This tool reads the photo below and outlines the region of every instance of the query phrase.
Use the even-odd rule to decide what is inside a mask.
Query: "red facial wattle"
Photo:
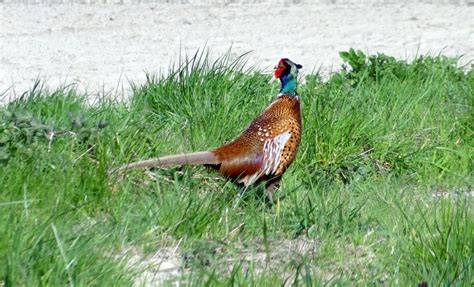
[[[277,67],[274,73],[275,78],[280,78],[284,70],[284,67]]]
[[[281,78],[282,76],[285,72],[288,67],[288,65],[285,61],[285,59],[281,58],[278,64],[278,65],[275,70],[274,74],[275,78]]]

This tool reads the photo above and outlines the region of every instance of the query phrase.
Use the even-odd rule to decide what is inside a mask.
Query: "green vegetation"
[[[103,98],[92,106],[86,104],[86,98],[67,88],[50,93],[38,87],[0,110],[0,286],[73,285],[117,286],[143,282],[143,274],[156,271],[159,259],[174,259],[181,268],[167,282],[181,281],[192,285],[276,285],[297,283],[303,285],[333,284],[414,285],[424,281],[432,285],[472,286],[474,262],[473,127],[474,73],[457,67],[456,60],[443,57],[420,57],[409,63],[381,54],[370,56],[351,50],[340,54],[346,63],[342,70],[324,81],[317,73],[307,75],[305,83],[300,85],[304,130],[302,144],[296,160],[285,176],[274,207],[266,205],[261,186],[250,188],[241,199],[238,188],[204,167],[189,167],[130,172],[126,178],[108,178],[107,170],[127,162],[160,155],[210,149],[232,139],[278,94],[278,83],[270,81],[271,76],[245,67],[243,58],[232,61],[227,55],[214,62],[204,53],[198,53],[179,67],[170,69],[170,76],[150,77],[146,85],[134,87],[134,96],[127,105]]]

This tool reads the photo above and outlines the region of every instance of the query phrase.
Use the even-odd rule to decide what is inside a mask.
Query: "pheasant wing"
[[[282,154],[288,141],[291,137],[291,133],[287,131],[274,137],[266,139],[263,146],[263,156],[256,156],[263,159],[261,168],[254,173],[246,176],[238,181],[242,183],[247,186],[254,183],[263,176],[277,175],[277,171],[281,170],[282,160]]]

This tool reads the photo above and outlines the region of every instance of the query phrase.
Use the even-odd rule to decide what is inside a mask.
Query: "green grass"
[[[66,88],[49,92],[38,86],[0,110],[0,286],[71,285],[126,286],[136,282],[147,269],[146,263],[159,251],[171,253],[181,266],[180,276],[169,278],[168,284],[178,280],[188,285],[255,285],[272,286],[284,284],[319,285],[414,285],[424,281],[432,285],[472,286],[474,265],[473,128],[474,72],[457,67],[456,60],[443,57],[420,57],[409,63],[384,55],[366,56],[353,50],[340,54],[346,62],[343,70],[324,81],[317,73],[307,74],[305,83],[300,85],[304,130],[302,142],[296,161],[285,175],[274,206],[267,206],[260,186],[251,188],[241,200],[238,188],[202,166],[131,172],[125,179],[107,178],[107,171],[120,164],[154,156],[213,148],[233,139],[278,94],[278,82],[271,82],[271,76],[246,67],[244,57],[233,61],[226,55],[214,62],[203,52],[170,69],[170,76],[150,76],[146,85],[134,87],[132,100],[126,104],[103,98],[92,106],[86,104],[86,97]]]

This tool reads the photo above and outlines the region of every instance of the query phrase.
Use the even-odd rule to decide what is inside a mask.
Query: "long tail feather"
[[[157,166],[162,167],[177,165],[201,165],[203,164],[216,165],[220,163],[216,156],[213,152],[207,151],[202,152],[198,152],[192,153],[166,156],[144,160],[131,163],[122,166],[112,171],[115,172],[123,172],[127,170],[134,169],[157,167]]]

